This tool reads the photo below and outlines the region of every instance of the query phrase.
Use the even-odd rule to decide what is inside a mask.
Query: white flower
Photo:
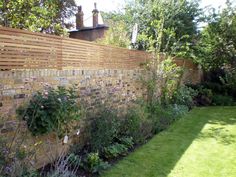
[[[41,108],[43,109],[44,107],[42,104]]]

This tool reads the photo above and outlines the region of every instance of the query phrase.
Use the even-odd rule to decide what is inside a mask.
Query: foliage
[[[16,129],[11,133],[12,137],[10,138],[7,136],[1,136],[0,139],[0,176],[19,177],[37,177],[41,176],[32,168],[32,162],[34,161],[36,150],[37,152],[38,147],[37,146],[41,143],[37,142],[32,145],[25,145],[27,141],[28,135],[23,132],[21,132],[21,128],[20,124],[16,126]],[[2,119],[0,116],[0,121],[2,124],[1,119]]]
[[[123,144],[116,143],[114,144],[104,148],[104,154],[107,159],[115,158],[121,155],[126,155],[128,151],[128,148]]]
[[[76,92],[73,88],[67,89],[63,87],[58,87],[57,89],[49,88],[43,92],[38,92],[34,94],[29,103],[22,107],[18,108],[17,113],[19,117],[27,122],[28,129],[30,130],[33,135],[37,135],[44,134],[51,132],[55,132],[59,135],[61,135],[67,131],[69,124],[74,120],[79,120],[80,114],[78,104],[76,100],[77,98]]]
[[[68,161],[71,165],[76,166],[80,166],[82,162],[80,161],[82,161],[80,157],[77,155],[73,153],[71,153],[70,155],[69,153],[68,160]]]
[[[146,1],[136,0],[128,4],[126,8],[126,16],[131,16],[131,23],[138,23],[139,27],[139,31],[138,42],[136,47],[140,49],[144,49],[159,48],[159,52],[172,53],[174,47],[176,55],[178,53],[183,56],[191,55],[191,48],[197,33],[197,25],[200,20],[201,9],[199,7],[199,2],[192,0],[179,0],[175,1],[171,0],[150,0]]]
[[[183,69],[175,64],[172,57],[168,56],[163,56],[165,60],[161,61],[160,62],[160,58],[159,53],[153,60],[145,65],[145,69],[149,72],[148,76],[140,79],[147,88],[147,100],[149,104],[155,103],[157,99],[158,100],[163,104],[169,104],[169,103],[174,92],[178,87],[180,83],[182,74],[183,74]],[[158,92],[158,87],[161,88],[161,98]]]
[[[116,111],[113,110],[108,108],[100,108],[99,112],[94,115],[92,115],[96,117],[92,117],[91,121],[92,121],[89,129],[90,133],[90,143],[92,151],[102,151],[103,148],[108,146],[111,145],[115,138],[117,138],[117,136],[119,132],[120,123],[119,122]]]
[[[211,104],[212,103],[213,93],[211,89],[206,88],[201,85],[200,84],[200,88],[199,86],[197,90],[198,93],[196,97],[194,99],[197,105],[202,106],[207,106]]]
[[[89,153],[87,156],[87,157],[84,162],[83,167],[87,170],[92,173],[99,173],[103,170],[107,169],[109,166],[110,165],[106,162],[102,161],[102,158],[101,160],[98,153]]]
[[[122,124],[122,131],[120,132],[123,132],[124,136],[128,137],[132,137],[135,144],[139,144],[144,142],[146,139],[152,135],[152,128],[151,121],[148,119],[149,115],[148,111],[145,106],[146,105],[137,104],[137,105],[129,110]]]
[[[174,118],[175,116],[175,119],[180,117],[186,114],[189,110],[189,108],[185,105],[179,105],[176,104],[172,105],[172,113]]]
[[[188,107],[190,110],[194,105],[194,99],[192,99],[198,95],[197,91],[196,91],[193,89],[189,87],[185,86],[182,86],[178,88],[174,93],[172,98],[172,102],[178,105],[184,105]]]
[[[65,28],[70,26],[72,24],[64,22],[73,15],[76,7],[75,1],[73,0],[66,1],[54,0],[46,0],[42,1],[34,0],[14,0],[8,1],[9,0],[4,0],[0,2],[0,25],[12,27],[14,28],[25,29],[36,32],[42,32],[51,33],[59,35],[67,34]]]
[[[45,174],[40,176],[51,177],[74,177],[78,176],[76,174],[79,167],[79,164],[71,160],[77,160],[77,157],[72,155],[73,156],[66,156],[62,155],[54,162],[53,167],[52,169],[48,169],[50,170]]]
[[[124,21],[115,19],[116,18],[112,18],[108,20],[107,20],[106,24],[107,23],[109,27],[109,30],[105,33],[105,37],[97,40],[97,41],[99,44],[110,45],[118,47],[121,47],[128,48],[130,44],[130,39],[129,41],[128,33],[126,29],[126,25]]]
[[[162,104],[169,104],[174,92],[178,87],[180,84],[181,78],[183,73],[183,69],[175,64],[172,59],[172,58],[169,57],[161,63],[160,69],[159,69],[161,74],[160,75],[159,77],[162,79],[162,93],[161,98]]]
[[[129,148],[133,148],[134,142],[133,143],[133,138],[131,137],[123,137],[119,138],[119,143],[124,145],[128,148],[131,149]]]
[[[173,177],[200,176],[209,176],[207,177],[219,176],[219,172],[221,172],[220,176],[234,177],[236,173],[234,153],[236,155],[236,150],[235,137],[236,133],[235,120],[236,111],[235,107],[206,107],[202,108],[196,108],[192,110],[185,116],[181,120],[174,123],[165,131],[153,137],[147,144],[120,161],[108,170],[104,172],[103,177],[116,177],[127,176],[131,177],[135,176],[146,177],[158,177],[169,176]]]
[[[150,113],[149,118],[151,120],[152,124],[152,130],[153,134],[159,133],[159,132],[164,130],[174,121],[179,117],[187,112],[188,108],[185,107],[187,106],[181,105],[183,106],[177,105],[172,105],[170,104],[166,105],[162,105],[157,102],[158,103],[152,104],[152,105],[148,107]]]
[[[108,159],[116,158],[121,155],[127,155],[129,149],[132,148],[133,148],[134,142],[133,143],[133,138],[131,137],[123,137],[119,138],[118,142],[115,143],[109,146],[104,148],[104,152],[103,152],[105,157]]]
[[[201,36],[197,44],[197,62],[201,64],[205,70],[213,70],[227,66],[228,67],[235,66],[236,62],[236,33],[236,5],[235,7],[227,0],[227,6],[222,12],[217,14],[213,13],[211,20],[208,24],[206,28],[201,32]]]
[[[234,105],[234,102],[232,97],[231,96],[223,95],[214,95],[212,99],[212,104],[216,106],[230,106]]]
[[[220,77],[220,80],[222,84],[223,85],[225,90],[228,93],[226,94],[233,96],[236,100],[236,68],[230,68],[232,69],[225,70],[225,75],[224,77]]]

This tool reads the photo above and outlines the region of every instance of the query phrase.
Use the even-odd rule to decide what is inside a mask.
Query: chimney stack
[[[96,28],[98,24],[98,17],[99,11],[98,11],[96,6],[97,6],[95,2],[94,5],[94,10],[92,11],[93,15],[93,28]]]
[[[82,10],[82,7],[80,6],[78,6],[78,11],[76,15],[76,29],[80,29],[84,27],[84,24],[83,21],[84,23],[83,18],[84,14]]]

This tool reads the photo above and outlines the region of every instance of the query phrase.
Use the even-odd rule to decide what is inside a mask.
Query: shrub
[[[194,105],[193,97],[194,98],[199,93],[193,89],[189,87],[185,86],[182,86],[174,92],[172,99],[172,103],[174,103],[178,105],[186,105],[190,110]]]
[[[173,105],[169,105],[169,108],[172,113],[173,118],[174,120],[184,115],[188,112],[189,108],[185,105],[179,105],[175,104]]]
[[[46,174],[42,174],[41,176],[52,177],[75,177],[78,175],[76,175],[79,165],[71,161],[72,159],[75,160],[73,155],[71,156],[64,156],[62,155],[56,160],[51,168],[47,170]],[[77,160],[77,157],[76,158]]]
[[[100,153],[103,149],[103,147],[106,147],[112,144],[118,136],[119,132],[120,124],[120,120],[117,116],[117,114],[114,110],[106,108],[101,108],[94,118],[91,119],[91,123],[88,128],[89,128],[90,134],[90,143],[92,151],[100,151]]]
[[[68,161],[71,165],[76,166],[80,166],[81,164],[81,158],[77,155],[73,153],[71,153],[70,155],[69,153],[68,160]]]
[[[130,137],[132,137],[135,144],[143,143],[144,142],[146,138],[150,137],[152,134],[152,123],[149,119],[149,114],[147,108],[144,106],[146,105],[137,104],[137,105],[130,109],[127,114],[123,122],[122,123],[123,126],[122,127],[123,136]]]
[[[155,134],[165,129],[174,121],[181,116],[188,112],[188,107],[184,105],[171,104],[167,105],[161,105],[160,103],[156,102],[156,103],[151,105],[148,107],[149,113],[149,119],[151,120],[153,127],[153,134]]]
[[[207,106],[211,104],[212,102],[212,100],[213,94],[211,89],[208,89],[201,86],[200,88],[199,86],[197,98],[196,96],[195,99],[197,104],[203,106]]]
[[[213,93],[225,93],[226,91],[225,86],[220,83],[216,82],[206,82],[202,84],[203,88],[206,88],[212,90]]]
[[[194,99],[195,105],[200,106],[206,106],[211,105],[212,101],[213,93],[211,89],[206,88],[202,85],[199,84],[199,85],[192,86],[193,90],[194,89],[198,92],[197,96],[194,97]]]
[[[121,155],[126,155],[128,151],[128,148],[123,144],[116,143],[114,144],[104,148],[104,154],[107,159],[115,158]]]
[[[76,100],[77,96],[75,93],[74,89],[66,89],[63,87],[59,87],[56,89],[51,88],[43,92],[38,92],[34,94],[29,103],[22,107],[18,108],[17,112],[18,116],[27,122],[28,129],[32,132],[33,135],[37,135],[44,134],[51,132],[55,132],[59,134],[63,134],[65,132],[70,121],[74,120],[78,120],[80,118],[79,113],[79,109],[78,104]]]
[[[115,143],[109,146],[104,148],[104,152],[103,152],[105,157],[108,159],[115,158],[121,155],[125,155],[127,154],[129,149],[133,147],[134,144],[133,139],[132,137],[121,137],[123,138],[119,138],[118,142]]]
[[[105,162],[101,159],[100,158],[98,153],[89,153],[83,163],[83,168],[87,171],[91,172],[92,173],[99,173],[103,170],[107,169],[110,165],[106,162]]]
[[[134,142],[133,143],[133,138],[131,137],[121,137],[123,138],[119,138],[119,143],[124,145],[128,148],[133,148]]]
[[[216,106],[227,106],[234,105],[234,102],[232,97],[225,95],[214,95],[213,97],[212,104]]]
[[[34,170],[34,166],[32,166],[32,162],[34,162],[35,153],[36,153],[38,148],[39,142],[35,142],[35,144],[31,145],[27,145],[27,142],[28,134],[24,133],[21,130],[20,121],[19,123],[15,128],[11,134],[10,139],[9,136],[1,136],[0,139],[0,175],[1,177],[5,176],[10,177],[39,177],[40,175]],[[0,116],[0,124],[3,124],[6,119],[6,118]]]
[[[224,77],[220,77],[221,84],[222,83],[225,87],[226,89],[224,90],[227,90],[227,94],[234,97],[236,100],[236,68],[230,68],[232,69],[228,69],[225,71],[225,75]]]
[[[150,118],[153,124],[153,133],[155,134],[165,129],[169,126],[172,121],[173,117],[174,118],[172,114],[172,110],[167,109],[168,107],[169,106],[165,106],[165,107],[157,103],[154,105],[152,105]]]

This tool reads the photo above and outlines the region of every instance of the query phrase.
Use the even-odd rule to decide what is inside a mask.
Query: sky
[[[97,8],[98,10],[107,12],[112,11],[116,11],[120,9],[121,10],[127,0],[75,0],[77,5],[81,5],[84,13],[84,22],[85,26],[92,26],[92,11],[94,8],[94,2],[98,3],[97,4]],[[225,5],[226,0],[202,0],[202,1],[200,5],[202,6],[200,7],[211,6],[215,8],[218,8],[219,6],[224,7]],[[101,24],[101,18],[99,21],[100,21]],[[236,1],[236,0],[232,0],[235,1]],[[74,20],[75,22],[75,19]]]

